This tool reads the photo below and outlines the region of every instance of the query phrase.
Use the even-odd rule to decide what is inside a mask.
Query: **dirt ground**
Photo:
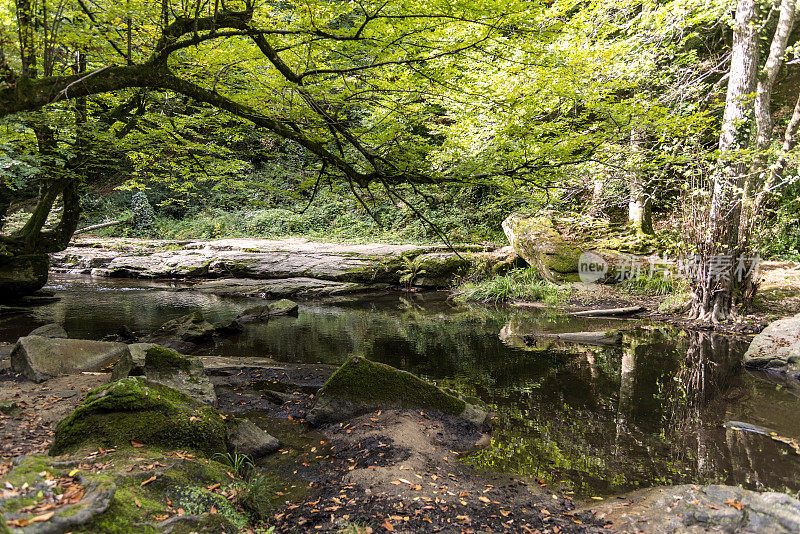
[[[276,532],[305,532],[334,531],[353,525],[372,528],[374,532],[520,532],[525,533],[598,532],[603,526],[590,512],[575,512],[576,506],[568,495],[552,494],[534,480],[478,472],[459,461],[459,455],[489,441],[477,426],[452,417],[420,411],[381,410],[322,429],[329,441],[331,457],[318,484],[319,488],[302,502],[289,504],[275,515]]]
[[[45,453],[51,445],[55,425],[75,409],[87,391],[108,382],[109,375],[80,375],[56,378],[37,384],[20,379],[8,369],[1,369],[0,374],[0,399],[12,401],[20,408],[13,414],[0,414],[0,434],[2,438],[0,449],[0,457],[4,463],[23,455]]]

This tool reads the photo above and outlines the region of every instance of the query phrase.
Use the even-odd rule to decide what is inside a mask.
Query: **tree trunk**
[[[771,100],[774,84],[783,61],[790,35],[794,26],[796,7],[796,0],[782,0],[780,6],[780,15],[765,64],[759,73],[755,97],[755,110],[756,136],[754,146],[755,154],[751,170],[742,189],[743,196],[738,241],[740,255],[748,254],[752,255],[751,239],[755,230],[761,211],[765,188],[773,187],[778,174],[767,168],[769,152],[772,143],[773,127]],[[748,307],[758,287],[758,281],[749,276],[740,281],[739,299],[743,310]],[[786,138],[791,140],[794,136],[791,121],[787,131],[791,137]],[[790,148],[779,155],[779,161],[784,158]]]
[[[23,77],[34,78],[37,76],[36,67],[34,14],[31,0],[16,0],[17,21],[19,37],[21,66],[22,68],[21,73]]]
[[[635,128],[631,131],[630,140],[631,162],[629,174],[629,190],[628,223],[633,226],[637,233],[653,234],[651,211],[651,196],[648,189],[642,166],[642,153],[644,137],[642,130]]]
[[[701,321],[716,323],[729,319],[733,311],[735,285],[733,256],[739,249],[738,232],[741,209],[741,196],[739,192],[744,185],[749,166],[742,154],[749,144],[753,105],[751,96],[755,87],[758,57],[757,13],[755,0],[739,0],[736,12],[731,63],[722,128],[719,141],[719,157],[713,179],[711,206],[706,228],[700,230],[699,243],[699,266],[692,288],[693,298],[691,316]]]

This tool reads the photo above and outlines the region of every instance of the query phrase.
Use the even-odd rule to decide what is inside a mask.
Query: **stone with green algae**
[[[313,406],[306,417],[311,424],[321,424],[338,421],[365,413],[379,407],[423,408],[461,417],[477,423],[483,423],[487,415],[486,411],[444,391],[435,385],[422,379],[411,373],[377,362],[373,362],[361,357],[352,357],[347,360],[328,380],[318,393]]]

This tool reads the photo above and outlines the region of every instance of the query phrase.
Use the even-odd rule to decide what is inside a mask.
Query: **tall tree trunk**
[[[783,61],[796,16],[796,0],[781,0],[778,23],[771,42],[769,54],[763,67],[759,72],[754,104],[755,112],[756,132],[753,165],[742,189],[743,196],[738,236],[738,254],[753,256],[751,242],[761,211],[765,188],[772,188],[778,175],[768,165],[769,150],[773,139],[773,124],[771,102],[773,87]],[[758,287],[758,281],[751,276],[745,276],[739,283],[739,299],[743,310],[748,307]],[[791,148],[782,151],[779,155],[779,162]],[[791,121],[787,133],[793,129]],[[792,131],[789,141],[795,136]]]
[[[23,77],[34,78],[37,76],[36,65],[34,15],[32,1],[30,0],[16,0],[17,20],[20,48],[21,64],[22,68],[21,73]]]
[[[644,138],[644,132],[638,128],[633,128],[630,135],[630,145],[631,159],[629,177],[628,223],[633,226],[637,233],[653,234],[651,210],[651,196],[647,186],[646,178],[644,174],[642,153]]]
[[[744,185],[749,166],[741,154],[749,146],[753,104],[751,98],[755,86],[758,60],[757,14],[755,0],[739,0],[736,12],[731,63],[722,128],[719,141],[719,157],[714,175],[710,210],[706,229],[701,229],[698,272],[693,284],[693,300],[691,316],[701,321],[716,323],[728,319],[732,314],[735,288],[733,255],[738,251],[738,232],[741,209],[741,196],[739,192]]]

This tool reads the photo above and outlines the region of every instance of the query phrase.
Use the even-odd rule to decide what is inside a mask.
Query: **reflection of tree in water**
[[[727,389],[730,381],[742,365],[740,354],[732,348],[731,338],[708,332],[690,331],[686,356],[676,380],[675,402],[672,406],[671,415],[673,430],[680,433],[695,429],[702,420],[702,415],[707,405]]]
[[[761,489],[780,484],[780,476],[763,480],[764,461],[774,453],[775,446],[762,436],[731,429],[725,431],[725,441],[721,440],[721,427],[734,405],[748,402],[752,393],[738,381],[732,380],[742,366],[741,351],[736,349],[736,341],[731,338],[707,332],[690,332],[686,361],[677,376],[669,412],[670,421],[670,436],[678,446],[674,448],[680,456],[679,460],[694,470],[693,477],[698,480],[716,480],[729,483],[742,484]]]
[[[727,390],[730,380],[741,366],[740,354],[732,348],[730,338],[709,332],[690,331],[686,357],[676,378],[675,387],[669,412],[671,437],[683,447],[676,447],[676,451],[687,466],[694,464],[695,476],[706,481],[722,474],[724,466],[719,465],[719,460],[726,457],[725,451],[719,450],[720,443],[709,432],[708,426],[704,424],[704,416],[708,411],[709,404],[718,399]]]

